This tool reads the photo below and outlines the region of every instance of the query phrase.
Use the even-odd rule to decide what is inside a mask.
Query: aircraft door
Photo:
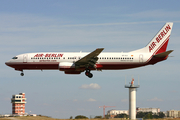
[[[141,53],[139,56],[139,62],[142,63],[143,61],[143,55]]]
[[[27,54],[26,54],[24,55],[23,56],[23,63],[27,63]]]

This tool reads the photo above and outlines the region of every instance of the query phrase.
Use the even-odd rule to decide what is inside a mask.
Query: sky
[[[117,106],[113,108],[107,108],[106,111],[111,109],[124,110],[128,110],[128,89],[124,87],[126,78],[126,85],[130,82],[133,76],[135,79],[135,84],[138,84],[138,77],[140,86],[137,91],[137,107],[145,108],[147,107],[158,108],[162,111],[172,110],[170,109],[180,110],[180,92],[179,88],[180,82],[180,76],[179,72],[180,64],[179,62],[180,58],[179,54],[180,48],[180,9],[179,7],[180,1],[176,0],[169,1],[167,0],[154,0],[148,1],[138,0],[134,1],[106,0],[67,0],[69,1],[49,0],[1,0],[0,3],[0,88],[0,114],[4,114],[11,113],[11,98],[13,94],[26,93],[26,112],[30,114],[37,114],[49,116],[56,118],[70,118],[71,116],[84,115],[88,117],[93,117],[99,115],[103,115],[103,109],[98,107],[103,105],[110,106]],[[82,73],[79,75],[67,75],[63,72],[58,70],[47,70],[43,71],[37,70],[24,70],[25,76],[20,76],[20,72],[13,69],[5,65],[6,61],[19,54],[37,52],[89,52],[93,51],[97,48],[104,48],[104,52],[127,52],[142,48],[147,45],[154,36],[166,22],[172,22],[174,23],[170,39],[167,50],[174,50],[167,60],[156,64],[134,69],[124,70],[114,70],[92,71],[93,75],[91,79],[87,77]]]

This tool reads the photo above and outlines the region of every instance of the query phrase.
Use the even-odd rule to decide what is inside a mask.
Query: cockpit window
[[[18,59],[18,57],[14,57],[11,59]]]

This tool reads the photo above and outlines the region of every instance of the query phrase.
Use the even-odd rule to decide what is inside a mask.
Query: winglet
[[[92,52],[95,52],[97,56],[105,49],[103,48],[98,48],[94,51]]]

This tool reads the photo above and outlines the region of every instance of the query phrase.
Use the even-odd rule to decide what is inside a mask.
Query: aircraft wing
[[[75,66],[76,65],[80,67],[90,67],[88,66],[94,67],[94,64],[95,66],[97,59],[98,61],[98,57],[97,56],[105,49],[103,48],[99,48],[95,50],[84,57],[79,60],[75,62]]]
[[[167,56],[172,52],[174,51],[172,50],[170,50],[168,51],[154,55],[153,57],[162,58]]]

